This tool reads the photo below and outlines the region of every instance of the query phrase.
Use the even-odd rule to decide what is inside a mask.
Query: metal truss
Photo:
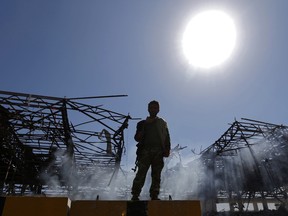
[[[225,200],[231,204],[238,203],[238,207],[240,211],[245,211],[242,203],[251,201],[257,199],[262,199],[264,208],[267,209],[267,199],[274,199],[278,202],[284,203],[287,202],[288,170],[288,127],[283,125],[279,125],[248,119],[242,118],[241,121],[234,121],[228,129],[217,141],[202,152],[200,159],[203,166],[200,170],[202,177],[206,180],[201,183],[202,189],[202,193],[206,195],[207,199],[212,199],[216,204],[216,200]]]
[[[235,154],[239,150],[256,144],[264,138],[271,141],[276,140],[283,142],[283,139],[280,138],[288,135],[287,133],[288,129],[287,126],[273,124],[244,118],[241,119],[244,121],[239,121],[235,120],[231,125],[227,131],[213,144],[206,149],[202,151],[202,155],[213,152],[219,155],[231,155]]]
[[[101,106],[90,105],[86,103],[88,99],[92,99],[112,97],[122,97],[127,95],[118,95],[75,98],[62,98],[3,91],[0,91],[0,193],[5,194],[17,194],[32,193],[41,194],[47,186],[43,176],[57,176],[63,187],[76,189],[75,185],[71,185],[68,178],[81,178],[81,174],[86,175],[90,172],[95,172],[95,167],[104,167],[112,170],[117,173],[119,168],[124,147],[124,129],[128,127],[129,115],[125,115],[106,109]],[[64,176],[63,171],[68,174]]]

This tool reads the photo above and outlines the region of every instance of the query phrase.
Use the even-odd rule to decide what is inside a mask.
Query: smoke
[[[45,187],[43,191],[47,195],[62,195],[67,196],[72,200],[94,200],[98,199],[105,200],[123,200],[130,199],[130,193],[131,183],[134,177],[132,172],[123,170],[120,166],[119,170],[114,167],[105,166],[98,164],[77,165],[71,158],[66,151],[60,149],[54,152],[53,160],[41,174],[41,178],[44,183]]]
[[[195,156],[195,154],[181,158],[181,155],[167,158],[162,172],[160,198],[166,201],[170,196],[174,200],[198,199],[202,200],[213,199],[218,196],[239,198],[246,191],[251,193],[255,196],[260,196],[260,191],[268,191],[272,193],[276,189],[281,187],[288,176],[287,156],[288,156],[287,140],[285,137],[280,139],[274,139],[270,140],[266,138],[259,139],[248,145],[244,148],[235,149],[221,154],[214,152],[208,152],[204,155]],[[58,150],[54,153],[55,159],[41,175],[47,186],[46,191],[51,193],[64,194],[68,195],[73,200],[93,200],[97,199],[106,200],[126,200],[131,198],[131,190],[132,184],[135,174],[132,170],[124,170],[120,167],[118,171],[113,167],[102,167],[97,164],[90,164],[86,166],[79,167],[72,161],[65,151]],[[149,190],[151,182],[151,172],[148,171],[143,189],[140,198],[141,200],[149,199]]]
[[[198,194],[198,188],[197,186],[199,182],[199,169],[198,164],[195,157],[189,164],[183,164],[182,160],[176,158],[171,158],[173,159],[166,163],[162,173],[162,183],[161,187],[162,189],[160,195],[163,199],[168,199],[169,195],[175,200],[183,200],[196,198]],[[187,159],[185,157],[184,161]]]
[[[120,167],[118,171],[113,167],[105,167],[98,164],[89,164],[81,167],[77,166],[66,151],[59,149],[53,153],[53,158],[48,166],[41,174],[41,178],[45,185],[44,192],[45,190],[46,195],[64,195],[73,200],[94,200],[98,199],[105,200],[126,200],[131,198],[131,191],[132,183],[136,173],[131,170],[125,170]],[[194,192],[197,184],[197,176],[191,167],[184,166],[178,156],[166,159],[165,166],[162,172],[162,180],[160,197],[167,200],[169,195],[173,197],[173,199],[185,199]],[[142,190],[141,199],[149,199],[149,190],[151,182],[151,171],[149,170],[147,174],[145,184]],[[192,183],[189,179],[193,179]],[[189,185],[189,193],[187,188]]]
[[[175,199],[199,199],[203,200],[214,199],[218,197],[238,199],[245,196],[262,197],[264,191],[265,195],[287,198],[287,193],[282,186],[287,184],[288,174],[288,167],[287,156],[288,158],[287,133],[279,130],[280,131],[273,131],[273,136],[269,133],[255,139],[248,140],[246,146],[239,145],[226,151],[224,151],[220,154],[212,151],[198,157],[194,157],[194,160],[186,164],[179,162],[175,165],[163,171],[162,182],[162,195],[166,198],[168,193]]]

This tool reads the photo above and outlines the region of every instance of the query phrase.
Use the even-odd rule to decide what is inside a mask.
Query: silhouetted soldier
[[[135,178],[133,182],[132,191],[132,200],[139,200],[139,196],[141,192],[143,186],[145,182],[146,175],[149,168],[151,165],[151,173],[152,181],[150,189],[150,194],[151,200],[159,200],[158,195],[159,195],[161,178],[161,172],[164,166],[163,157],[168,157],[170,153],[170,138],[168,129],[166,121],[164,119],[157,117],[159,110],[159,103],[156,101],[152,101],[148,105],[149,117],[137,123],[137,128],[134,138],[138,143],[137,155],[138,163],[137,161],[138,170]]]

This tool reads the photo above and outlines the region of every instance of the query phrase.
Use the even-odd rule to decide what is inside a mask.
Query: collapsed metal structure
[[[87,193],[92,187],[85,188],[88,179],[101,167],[100,178],[109,185],[120,169],[120,164],[124,147],[124,131],[127,127],[130,116],[111,111],[102,107],[83,103],[83,99],[94,99],[100,97],[64,98],[0,91],[0,195],[18,194],[16,195],[51,193],[68,193],[77,190]],[[210,146],[200,153],[200,159],[191,163],[197,164],[197,189],[198,195],[193,194],[193,198],[199,198],[203,200],[203,212],[216,211],[216,203],[229,203],[231,211],[238,211],[243,212],[248,208],[247,204],[252,204],[256,212],[258,207],[257,203],[262,202],[264,210],[268,208],[268,203],[272,201],[282,204],[287,203],[288,170],[288,127],[249,119],[241,119],[241,121],[235,120],[224,134]],[[56,186],[48,182],[46,176],[60,183]],[[109,175],[102,175],[102,170],[109,170]],[[102,97],[121,97],[126,95],[112,95]],[[188,169],[184,172],[195,172],[195,164],[192,171]],[[76,184],[71,178],[81,180]]]
[[[45,193],[50,189],[49,193],[63,191],[68,192],[85,185],[73,185],[71,178],[77,176],[79,179],[87,177],[87,173],[93,173],[96,167],[104,167],[111,170],[113,174],[110,180],[116,175],[119,169],[124,145],[124,130],[128,125],[129,115],[125,115],[103,108],[101,105],[97,106],[83,103],[83,100],[112,97],[122,97],[127,95],[118,95],[75,98],[62,98],[3,91],[0,91],[0,195],[18,194],[21,195],[29,193],[38,194]],[[59,185],[51,189],[45,179],[46,176],[58,181]]]
[[[202,180],[200,184],[201,191],[200,194],[205,194],[205,203],[204,208],[208,211],[216,211],[216,203],[229,203],[230,211],[235,211],[244,212],[249,208],[249,204],[253,206],[254,211],[258,211],[259,203],[263,206],[261,210],[268,210],[268,203],[277,203],[284,206],[287,202],[288,176],[288,126],[274,124],[248,119],[241,119],[241,121],[235,120],[228,129],[217,141],[202,152],[200,159],[202,165],[201,170]]]

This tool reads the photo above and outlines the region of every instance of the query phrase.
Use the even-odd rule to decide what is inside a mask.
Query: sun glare
[[[220,11],[212,10],[203,12],[195,16],[188,24],[184,32],[182,43],[184,54],[187,59],[193,66],[203,68],[210,68],[218,65],[224,62],[231,54],[235,46],[236,40],[236,31],[233,20],[226,14]]]

